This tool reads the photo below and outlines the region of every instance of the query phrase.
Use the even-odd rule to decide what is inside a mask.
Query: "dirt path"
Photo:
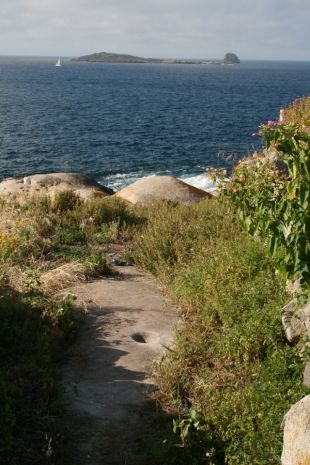
[[[81,300],[88,301],[86,321],[79,333],[75,354],[64,367],[65,400],[67,411],[64,422],[72,443],[70,448],[72,465],[136,465],[141,463],[149,465],[142,461],[152,433],[147,394],[155,388],[150,375],[151,362],[163,351],[163,345],[171,345],[173,328],[176,322],[176,311],[167,304],[158,286],[150,276],[132,267],[121,267],[116,270],[120,273],[119,279],[111,278],[79,286],[73,290]]]

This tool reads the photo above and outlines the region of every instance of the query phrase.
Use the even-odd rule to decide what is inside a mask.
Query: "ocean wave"
[[[153,176],[155,175],[155,173],[146,175],[139,172],[130,172],[128,173],[117,173],[101,177],[97,181],[101,184],[116,191],[118,191],[142,178]]]
[[[198,175],[180,178],[180,179],[188,184],[207,192],[211,193],[216,191],[218,187],[216,182],[215,182],[205,173]]]
[[[102,177],[97,181],[101,184],[114,190],[114,191],[118,191],[139,180],[140,179],[144,179],[158,175],[174,175],[169,172],[151,173],[131,172],[129,173],[117,173]],[[179,176],[177,178],[188,184],[210,193],[214,193],[217,189],[217,184],[205,173],[196,175],[190,174]]]

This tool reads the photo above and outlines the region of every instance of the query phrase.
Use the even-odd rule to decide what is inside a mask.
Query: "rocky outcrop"
[[[87,199],[104,197],[113,193],[113,191],[100,185],[95,181],[85,176],[74,173],[54,173],[50,174],[38,174],[22,178],[18,180],[14,179],[9,179],[5,180],[0,183],[0,196],[5,197],[20,198],[39,195],[48,195],[52,198],[57,192],[69,190],[72,191],[83,199]]]
[[[145,178],[141,179],[118,192],[116,195],[121,198],[134,204],[139,203],[150,203],[162,199],[187,203],[190,202],[198,202],[203,199],[208,197],[212,197],[212,195],[206,192],[187,184],[182,181],[170,176],[155,176],[153,177]]]
[[[282,465],[310,465],[310,395],[308,395],[291,407],[291,408],[284,418],[284,433],[282,457],[281,456]]]
[[[226,53],[224,57],[223,63],[226,64],[238,64],[240,63],[240,59],[238,57],[235,53]]]
[[[296,307],[297,301],[296,297],[286,305],[286,306],[282,308],[282,323],[285,333],[287,340],[291,343],[297,342],[300,339],[304,338],[305,342],[302,343],[303,347],[301,350],[301,354],[306,350],[309,343],[307,340],[310,340],[310,303],[303,304],[298,310]],[[303,376],[303,384],[308,387],[310,387],[310,361],[306,365]]]
[[[309,361],[306,365],[303,375],[303,383],[306,387],[310,388],[310,363]]]
[[[268,164],[268,162],[273,164],[278,172],[283,175],[286,176],[289,174],[287,165],[280,157],[279,151],[273,146],[271,145],[269,148],[264,150],[264,159]]]
[[[305,304],[297,310],[296,307],[297,300],[293,298],[287,305],[282,308],[282,322],[285,333],[287,338],[289,342],[293,342],[304,336],[308,336],[310,339],[310,303]]]
[[[278,152],[273,148],[271,148],[259,153],[255,152],[251,155],[245,158],[240,160],[234,169],[239,169],[244,167],[250,171],[266,167],[272,167],[279,172],[280,175],[287,176],[288,174],[288,168],[285,162],[281,160]]]

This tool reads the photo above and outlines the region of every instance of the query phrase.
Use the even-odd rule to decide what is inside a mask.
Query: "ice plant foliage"
[[[271,121],[261,126],[259,133],[265,142],[268,149],[273,148],[276,152],[282,167],[280,172],[277,168],[279,165],[262,156],[255,164],[240,163],[235,169],[231,179],[224,189],[224,193],[229,196],[234,207],[239,213],[245,227],[250,233],[260,235],[267,240],[270,251],[275,258],[280,272],[290,279],[296,279],[301,278],[304,284],[309,283],[310,273],[310,171],[310,137],[309,128],[297,125],[286,125]]]

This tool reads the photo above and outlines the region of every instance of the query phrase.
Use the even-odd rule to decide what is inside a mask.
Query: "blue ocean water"
[[[185,178],[203,173],[206,167],[231,167],[234,159],[241,158],[260,145],[260,140],[252,137],[259,124],[278,117],[279,109],[298,97],[310,94],[310,63],[296,62],[244,62],[236,66],[196,65],[105,64],[74,62],[66,59],[61,68],[55,67],[55,58],[17,58],[1,57],[0,62],[0,178],[24,176],[30,174],[63,171],[72,171],[90,175],[110,187],[119,188],[140,177],[155,174],[170,174]]]

